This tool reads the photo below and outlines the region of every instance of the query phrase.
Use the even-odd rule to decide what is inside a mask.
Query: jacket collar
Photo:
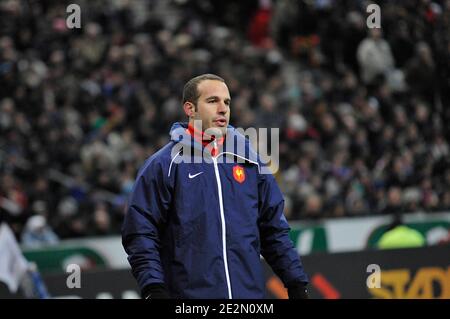
[[[223,145],[225,138],[225,136],[221,136],[218,140],[213,136],[209,136],[203,131],[197,129],[190,123],[189,122],[186,132],[191,135],[194,139],[209,151],[212,156],[216,156],[219,152],[219,148]],[[212,143],[215,141],[217,143]]]
[[[213,156],[219,155],[230,156],[236,156],[254,163],[258,163],[258,156],[256,152],[250,144],[249,140],[236,129],[229,124],[224,138],[223,136],[220,141],[218,139],[217,144],[222,147],[219,154],[210,154]],[[207,136],[202,132],[189,127],[188,122],[177,122],[172,125],[170,132],[171,141],[184,144],[199,150],[203,151],[205,147],[212,144],[213,139]]]

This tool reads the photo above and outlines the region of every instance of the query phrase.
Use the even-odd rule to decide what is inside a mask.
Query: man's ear
[[[185,113],[189,118],[193,118],[195,114],[195,105],[192,103],[187,101],[187,102],[184,103],[183,108]]]

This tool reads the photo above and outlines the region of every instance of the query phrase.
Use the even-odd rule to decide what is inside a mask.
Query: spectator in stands
[[[40,215],[34,215],[28,219],[24,230],[22,234],[21,243],[22,241],[23,246],[29,248],[55,244],[59,241],[58,237],[48,225],[45,217]]]
[[[412,59],[407,62],[406,69],[406,79],[411,91],[415,92],[419,96],[425,99],[430,103],[434,101],[437,87],[435,69],[435,64],[431,50],[429,46],[426,42],[421,42],[416,44],[416,53]]]
[[[389,43],[382,37],[382,32],[379,28],[374,28],[369,31],[370,36],[364,39],[359,45],[357,51],[357,55],[361,71],[361,77],[366,84],[370,84],[375,80],[377,76],[388,76],[391,71],[393,71],[395,64]]]

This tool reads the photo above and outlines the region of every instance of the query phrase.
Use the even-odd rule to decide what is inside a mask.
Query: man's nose
[[[228,112],[228,107],[223,100],[219,104],[217,111],[220,114],[226,114],[227,110]]]

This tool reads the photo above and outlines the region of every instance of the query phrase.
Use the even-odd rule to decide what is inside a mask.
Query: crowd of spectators
[[[366,23],[368,1],[355,0],[203,1],[186,0],[78,1],[81,9],[81,29],[68,29],[66,7],[71,2],[6,0],[0,3],[0,218],[8,222],[19,237],[33,241],[33,232],[46,229],[49,239],[118,234],[122,220],[127,197],[132,187],[137,170],[147,158],[168,141],[171,123],[184,119],[181,104],[182,87],[189,78],[202,73],[215,73],[225,78],[232,94],[231,124],[236,127],[280,127],[280,168],[276,175],[286,199],[286,215],[290,220],[400,213],[405,212],[450,210],[450,0],[378,1],[381,9],[381,29],[368,29]]]

